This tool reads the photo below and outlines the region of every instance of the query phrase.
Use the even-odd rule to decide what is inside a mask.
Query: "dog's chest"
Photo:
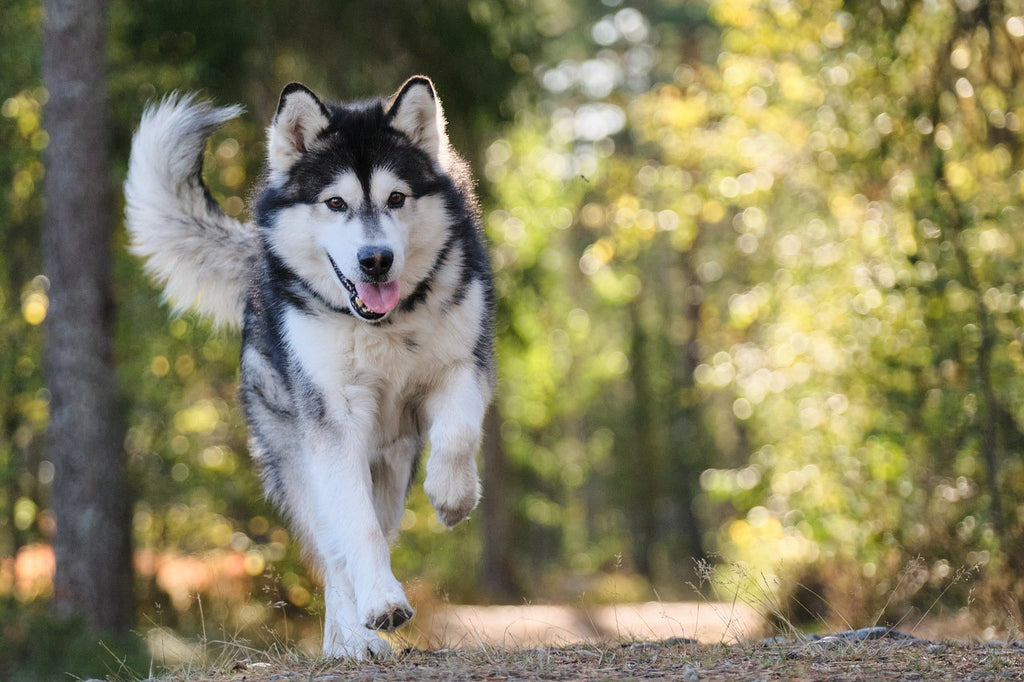
[[[352,320],[316,317],[295,313],[287,316],[285,327],[290,354],[301,370],[302,374],[321,395],[328,414],[341,415],[351,413],[353,401],[372,404],[378,428],[391,424],[432,386],[450,361],[450,349],[439,348],[425,332],[409,326],[375,326]]]

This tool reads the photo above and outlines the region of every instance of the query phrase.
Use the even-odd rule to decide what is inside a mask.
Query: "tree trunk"
[[[653,414],[656,401],[649,377],[648,337],[640,311],[640,299],[636,298],[627,305],[631,320],[630,361],[630,381],[633,391],[633,441],[629,465],[632,475],[623,478],[621,485],[631,486],[631,515],[633,535],[633,558],[636,572],[648,578],[653,578],[653,560],[655,545],[658,539],[657,508],[661,495],[659,483],[661,476],[661,454]]]
[[[510,500],[508,467],[501,439],[501,421],[497,406],[492,404],[485,419],[485,432],[482,449],[483,463],[482,482],[483,492],[481,506],[483,529],[483,547],[482,576],[483,590],[491,600],[503,602],[515,599],[518,593],[514,573],[512,558],[513,505]]]
[[[110,253],[112,226],[104,54],[106,3],[102,0],[45,0],[43,80],[50,96],[43,113],[49,141],[46,157],[46,203],[43,234],[44,270],[51,284],[43,358],[51,409],[46,448],[55,468],[51,500],[57,523],[54,547],[57,565],[52,606],[58,617],[81,616],[93,631],[123,633],[131,626],[131,573],[128,498],[111,352],[112,304],[110,281]]]
[[[676,390],[682,390],[687,397],[682,401],[676,400],[671,411],[670,424],[673,446],[681,450],[675,458],[675,488],[678,492],[687,541],[686,553],[695,562],[707,561],[703,538],[705,529],[694,505],[699,492],[699,477],[711,460],[709,440],[704,432],[702,416],[703,404],[697,399],[694,373],[701,361],[699,343],[703,310],[703,296],[700,279],[696,270],[696,242],[690,250],[681,254],[679,265],[684,281],[683,313],[688,331],[681,348],[676,348],[673,385]]]

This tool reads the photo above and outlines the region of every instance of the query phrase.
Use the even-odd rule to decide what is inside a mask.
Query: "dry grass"
[[[203,671],[183,670],[160,679],[166,682],[258,682],[368,680],[537,680],[612,679],[739,680],[1024,680],[1024,647],[1012,644],[922,643],[900,645],[880,640],[848,643],[837,647],[822,647],[812,643],[782,642],[724,645],[671,641],[624,644],[609,643],[525,649],[476,648],[433,651],[410,650],[383,661],[359,664],[349,662],[306,659],[292,655],[260,654],[243,650],[216,665]]]
[[[273,645],[265,649],[249,648],[236,641],[204,644],[188,663],[159,678],[160,682],[325,682],[347,680],[545,680],[611,679],[734,680],[1024,680],[1024,642],[987,643],[949,640],[936,642],[877,627],[815,640],[796,635],[790,626],[778,637],[760,638],[753,626],[765,622],[740,619],[723,604],[704,603],[699,614],[720,624],[711,641],[697,641],[685,633],[710,633],[695,620],[683,623],[678,616],[694,605],[654,604],[604,607],[618,610],[618,635],[586,639],[579,636],[582,628],[579,610],[542,607],[449,607],[448,614],[422,614],[452,628],[427,637],[422,631],[391,638],[398,653],[384,660],[362,663],[322,660],[300,652],[293,646]],[[525,645],[533,636],[548,637],[549,644]]]

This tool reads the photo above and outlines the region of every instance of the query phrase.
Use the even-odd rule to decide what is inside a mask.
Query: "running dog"
[[[240,400],[249,428],[249,445],[269,498],[279,506],[323,576],[326,606],[323,655],[361,659],[391,650],[377,632],[393,630],[414,614],[390,566],[390,551],[424,444],[430,442],[423,488],[441,520],[449,527],[466,518],[481,496],[475,459],[494,384],[491,271],[468,167],[449,145],[442,108],[430,79],[414,76],[391,98],[348,103],[327,103],[299,83],[285,86],[267,136],[266,173],[254,201],[251,224],[226,216],[202,180],[203,151],[210,133],[242,112],[240,107],[215,107],[190,95],[171,95],[146,110],[133,140],[125,193],[131,248],[179,311],[193,309],[222,325],[242,327]]]

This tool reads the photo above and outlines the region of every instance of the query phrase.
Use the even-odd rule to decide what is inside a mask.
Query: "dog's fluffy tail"
[[[251,271],[259,250],[259,236],[254,224],[245,224],[226,215],[209,192],[202,179],[203,156],[206,140],[219,127],[242,112],[239,106],[217,108],[190,95],[169,95],[145,110],[132,142],[130,162],[125,187],[126,223],[131,239],[131,252],[146,259],[146,272],[163,286],[165,296],[179,312],[191,308],[214,319],[219,325],[238,326],[241,321]]]

